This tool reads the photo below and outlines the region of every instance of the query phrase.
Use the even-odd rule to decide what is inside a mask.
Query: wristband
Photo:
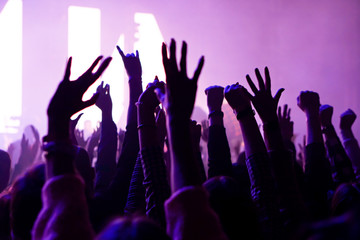
[[[224,113],[220,110],[214,110],[216,111],[211,111],[208,116],[209,119],[212,117],[218,116],[223,118],[224,117]]]
[[[239,120],[244,117],[248,115],[253,115],[253,116],[255,115],[255,111],[250,107],[237,113],[236,116],[237,120]]]

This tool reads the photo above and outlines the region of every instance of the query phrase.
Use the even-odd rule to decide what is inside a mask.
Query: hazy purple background
[[[268,66],[270,70],[274,92],[282,86],[286,89],[279,104],[288,103],[292,109],[292,117],[295,122],[295,133],[301,135],[305,134],[305,116],[296,105],[296,98],[301,90],[313,90],[319,93],[322,104],[330,104],[334,106],[334,124],[338,131],[339,115],[349,107],[360,115],[359,79],[360,73],[360,0],[253,0],[249,1],[231,0],[172,0],[162,1],[158,0],[146,1],[126,0],[122,1],[90,0],[83,1],[69,0],[54,1],[44,0],[24,0],[23,37],[23,112],[20,133],[27,124],[34,123],[43,136],[46,132],[46,108],[50,98],[63,75],[67,53],[67,10],[69,5],[100,8],[102,13],[101,33],[102,55],[111,55],[120,32],[128,37],[124,51],[131,51],[134,39],[130,39],[137,30],[133,20],[135,12],[153,13],[167,43],[172,36],[179,42],[185,39],[188,43],[188,71],[190,76],[200,56],[205,54],[205,65],[199,81],[197,104],[206,110],[205,88],[215,84],[224,86],[237,82],[246,86],[245,75],[249,73],[254,77],[254,68]],[[360,120],[355,123],[355,135],[359,138]],[[6,1],[1,1],[0,9]],[[14,137],[20,138],[20,134]]]

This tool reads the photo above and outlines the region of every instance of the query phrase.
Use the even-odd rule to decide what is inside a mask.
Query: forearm
[[[354,176],[352,166],[350,160],[345,151],[340,141],[332,124],[323,128],[323,132],[326,140],[326,146],[332,169],[333,179],[336,184],[347,182],[354,180]]]
[[[208,154],[209,158],[208,160],[209,168],[208,172],[209,178],[216,176],[232,176],[232,166],[230,149],[227,138],[225,128],[221,125],[213,124],[210,117],[210,122],[209,133],[209,137],[207,147],[208,145]],[[222,122],[222,117],[221,120]]]
[[[169,118],[169,115],[167,121],[167,126],[169,137],[169,143],[171,155],[171,177],[172,191],[174,192],[185,186],[197,185],[201,185],[201,180],[199,176],[194,156],[191,142],[190,129],[190,119],[181,119]]]
[[[319,112],[314,111],[308,112],[306,112],[307,122],[307,144],[318,143],[324,143],[321,130],[321,126],[319,116]]]
[[[359,178],[360,176],[360,148],[358,142],[355,137],[351,129],[342,129],[341,131],[344,147],[351,161],[354,172],[357,178]]]
[[[96,168],[95,190],[96,192],[101,191],[105,191],[111,182],[116,172],[116,162],[117,140],[117,129],[115,124],[112,120],[112,118],[105,118],[103,117],[101,129],[101,133],[100,142],[98,148],[98,156],[95,168]]]

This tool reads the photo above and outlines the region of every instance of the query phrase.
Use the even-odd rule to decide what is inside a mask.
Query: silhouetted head
[[[101,232],[97,238],[99,240],[155,240],[153,239],[160,240],[170,240],[165,231],[161,228],[155,223],[146,217],[144,216],[137,216],[133,217],[124,217],[116,219],[112,222]]]
[[[260,233],[257,222],[255,209],[249,196],[237,181],[230,177],[222,176],[218,177],[214,177],[208,180],[203,184],[209,193],[209,200],[212,208],[218,215],[225,233],[226,233],[229,239],[260,239],[259,233]]]
[[[45,182],[45,163],[40,165],[36,166],[25,173],[25,175],[17,180],[14,184],[11,191],[10,217],[12,232],[13,239],[31,239],[31,231],[34,223],[42,207],[41,192],[43,186]]]
[[[339,185],[335,192],[333,196],[331,205],[332,215],[337,216],[341,215],[346,212],[360,206],[360,184],[358,183],[346,183]]]
[[[88,197],[92,197],[94,188],[94,183],[95,173],[90,161],[89,156],[86,150],[82,148],[78,147],[77,148],[77,154],[75,158],[75,165],[78,171],[83,179],[85,183],[86,195]]]
[[[7,186],[9,181],[10,175],[11,161],[8,153],[4,151],[0,150],[0,194]]]

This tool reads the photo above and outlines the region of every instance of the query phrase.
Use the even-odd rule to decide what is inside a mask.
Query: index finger
[[[116,47],[120,55],[124,60],[125,56],[123,52],[119,46],[117,45]]]
[[[94,74],[93,77],[94,75],[94,82],[99,78],[102,73],[103,73],[110,63],[112,59],[112,57],[109,57],[105,59],[101,64],[99,68]]]

